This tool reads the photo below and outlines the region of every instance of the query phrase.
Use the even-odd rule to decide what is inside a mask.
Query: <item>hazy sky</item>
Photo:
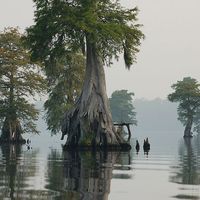
[[[147,38],[142,43],[140,54],[137,55],[137,63],[129,71],[125,70],[123,60],[114,63],[112,67],[106,69],[107,89],[109,97],[114,90],[121,89],[127,89],[134,92],[136,98],[142,98],[153,99],[157,97],[164,98],[172,91],[170,87],[172,84],[186,76],[190,76],[200,81],[200,14],[199,10],[200,6],[200,0],[121,0],[124,6],[129,6],[129,7],[137,5],[140,10],[139,17],[139,22],[144,25],[142,29]],[[7,26],[19,26],[22,30],[32,24],[33,24],[33,5],[32,0],[0,0],[0,30]]]

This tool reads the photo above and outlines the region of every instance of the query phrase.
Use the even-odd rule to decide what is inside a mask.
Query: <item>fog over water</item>
[[[158,98],[154,100],[136,99],[134,102],[135,109],[136,113],[136,117],[138,122],[138,125],[134,128],[138,131],[179,131],[183,130],[183,126],[177,118],[178,118],[177,113],[177,105],[176,103],[172,103],[167,100],[163,100]]]

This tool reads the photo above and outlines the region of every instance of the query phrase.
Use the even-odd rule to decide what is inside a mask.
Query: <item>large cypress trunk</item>
[[[103,65],[98,57],[96,48],[93,43],[87,42],[87,58],[85,79],[81,95],[74,108],[65,114],[62,129],[62,140],[66,134],[68,135],[66,145],[66,147],[76,146],[79,147],[93,147],[130,148],[130,145],[125,143],[124,139],[116,131],[113,125],[110,111],[109,104],[106,92],[106,86],[104,70]]]
[[[23,143],[27,142],[23,139],[21,133],[22,135],[22,130],[20,122],[18,119],[13,119],[13,120],[6,118],[4,122],[2,130],[2,134],[0,138],[0,143]]]
[[[193,117],[189,117],[187,121],[187,122],[184,132],[184,137],[192,137],[192,132],[191,131],[193,123]]]

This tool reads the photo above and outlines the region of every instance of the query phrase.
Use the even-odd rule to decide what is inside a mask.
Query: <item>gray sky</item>
[[[142,43],[140,54],[137,55],[137,63],[129,71],[125,70],[123,60],[114,63],[112,67],[106,69],[107,89],[109,97],[114,90],[121,89],[127,89],[130,91],[135,93],[135,98],[142,98],[153,99],[158,97],[165,98],[172,91],[170,87],[172,84],[186,76],[190,76],[200,81],[200,36],[200,11],[199,13],[200,4],[200,0],[122,0],[123,5],[129,7],[137,5],[140,10],[139,18],[139,22],[144,25],[142,29],[147,38]],[[0,30],[8,26],[19,26],[22,30],[26,27],[33,24],[33,5],[32,0],[0,0]]]

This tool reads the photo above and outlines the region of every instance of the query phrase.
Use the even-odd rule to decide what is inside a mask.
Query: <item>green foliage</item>
[[[199,87],[200,85],[197,81],[197,80],[190,77],[184,77],[182,81],[178,81],[177,83],[172,85],[172,89],[174,89],[174,92],[168,95],[168,97],[169,101],[174,102],[179,102],[178,111],[178,118],[185,126],[190,118],[191,119],[194,123],[195,124],[194,131],[200,131],[200,128],[198,128],[200,124],[199,115],[200,117],[200,91]]]
[[[139,50],[138,48],[140,44],[141,40],[144,36],[140,30],[140,25],[136,23],[137,20],[138,8],[126,9],[121,6],[118,0],[114,2],[110,0],[87,0],[83,1],[79,0],[50,0],[34,0],[36,6],[35,17],[35,22],[36,24],[27,29],[27,35],[26,39],[31,48],[32,59],[38,59],[44,61],[48,71],[53,71],[52,67],[55,67],[58,57],[65,55],[70,52],[85,52],[85,44],[90,43],[95,44],[96,50],[104,63],[111,64],[112,57],[118,58],[118,54],[124,53],[125,64],[129,68],[135,61],[135,55]]]
[[[109,98],[111,110],[113,119],[113,121],[120,123],[121,122],[132,123],[136,125],[137,123],[135,116],[136,118],[136,112],[133,110],[136,108],[134,108],[132,100],[133,100],[134,93],[128,93],[128,91],[126,90],[117,90],[113,92],[110,99]]]
[[[47,110],[46,116],[46,120],[48,125],[48,129],[52,131],[54,134],[59,131],[60,131],[61,127],[62,119],[66,110],[69,110],[74,104],[77,98],[79,97],[83,83],[84,75],[84,71],[85,60],[83,56],[79,54],[75,54],[71,55],[66,58],[65,57],[61,59],[56,68],[57,72],[52,75],[49,78],[49,85],[48,89],[49,97],[47,101],[46,101],[44,105],[46,112]]]
[[[0,120],[4,121],[6,117],[9,120],[15,121],[17,119],[22,120],[23,124],[23,132],[37,132],[36,127],[33,121],[37,120],[38,116],[38,110],[35,109],[34,105],[29,103],[29,97],[33,97],[37,94],[41,94],[44,90],[46,86],[44,78],[40,72],[41,69],[39,65],[35,64],[30,61],[30,54],[28,50],[23,46],[22,37],[17,28],[7,28],[2,32],[0,34]]]

